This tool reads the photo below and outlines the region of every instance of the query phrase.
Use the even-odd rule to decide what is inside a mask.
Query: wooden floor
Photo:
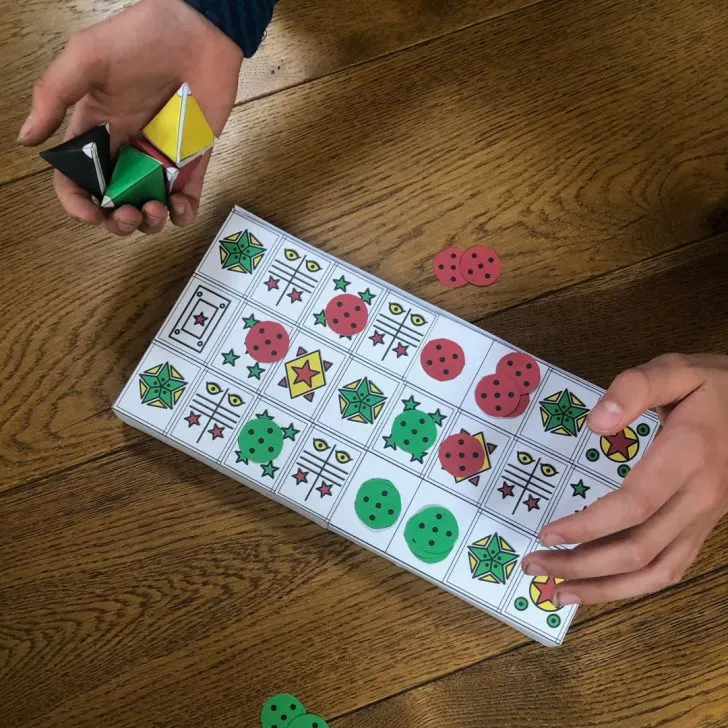
[[[200,218],[194,229],[120,240],[64,219],[52,195],[50,175],[33,152],[20,151],[14,142],[34,78],[72,32],[122,6],[118,0],[0,0],[0,87],[0,560],[0,727],[5,728],[254,728],[265,696],[288,689],[337,728],[406,728],[728,726],[728,520],[718,527],[683,583],[653,597],[580,610],[564,648],[549,651],[467,605],[117,421],[109,407],[187,280],[231,204],[237,202],[280,226],[573,372],[605,386],[620,369],[668,350],[728,352],[728,5],[715,0],[281,0],[263,49],[244,69],[238,103],[214,156]],[[492,289],[447,291],[435,283],[430,269],[432,254],[451,243],[495,245],[504,259],[503,277]]]

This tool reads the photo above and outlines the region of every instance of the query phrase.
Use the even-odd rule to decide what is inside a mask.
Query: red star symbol
[[[320,486],[315,489],[320,492],[322,498],[327,495],[330,496],[332,495],[332,486],[323,482]]]
[[[294,288],[288,295],[292,303],[295,302],[302,302],[302,292]]]
[[[501,492],[503,499],[509,496],[513,496],[513,486],[505,482],[504,481],[500,488],[496,489]]]
[[[393,350],[398,359],[402,356],[407,356],[408,354],[407,352],[408,346],[404,345],[400,342]]]
[[[183,418],[188,422],[188,426],[191,427],[194,425],[199,425],[200,415],[191,411],[187,417]]]
[[[535,509],[538,510],[541,508],[539,506],[540,498],[536,498],[531,495],[522,503],[527,506],[528,512],[529,512]]]
[[[533,585],[539,592],[539,596],[537,601],[537,605],[541,604],[547,601],[553,601],[555,589],[557,585],[553,577],[549,577],[545,583],[534,582]]]
[[[384,339],[383,334],[375,330],[374,334],[368,338],[373,342],[373,346],[376,346],[378,344],[384,344]]]
[[[312,380],[314,376],[320,373],[318,370],[313,369],[310,365],[309,361],[306,361],[301,367],[292,367],[292,368],[296,375],[294,382],[294,384],[303,382],[310,387],[312,386]]]
[[[614,454],[618,454],[622,456],[627,460],[630,459],[629,447],[637,442],[636,438],[628,437],[624,430],[614,435],[606,436],[606,438],[609,443],[609,451],[605,454],[609,457]]]
[[[278,289],[278,285],[280,281],[272,276],[270,276],[268,280],[265,283],[269,291],[273,289]]]
[[[212,436],[213,440],[224,437],[223,436],[224,427],[220,427],[219,425],[215,424],[212,429],[208,431]]]
[[[308,482],[307,478],[308,472],[304,471],[300,468],[298,468],[297,473],[292,476],[296,481],[297,485],[303,482]]]
[[[207,320],[207,316],[206,318],[202,312],[193,316],[195,325],[200,325],[204,326]]]

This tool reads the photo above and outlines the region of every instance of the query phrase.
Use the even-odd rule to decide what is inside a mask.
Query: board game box
[[[114,411],[121,419],[442,588],[544,644],[560,645],[577,609],[552,602],[556,578],[523,574],[520,559],[539,547],[537,533],[548,521],[578,511],[616,488],[650,444],[659,424],[651,412],[614,436],[600,437],[587,430],[586,417],[603,390],[309,245],[236,206],[230,214],[115,403]]]

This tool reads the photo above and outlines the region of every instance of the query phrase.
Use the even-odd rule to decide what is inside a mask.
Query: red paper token
[[[286,354],[290,345],[288,333],[280,323],[272,321],[262,321],[255,324],[246,335],[245,346],[250,357],[257,362],[264,363],[271,363],[281,360]]]
[[[519,385],[521,394],[530,394],[536,390],[540,382],[541,378],[540,369],[538,363],[534,358],[527,354],[519,352],[513,352],[513,353],[503,356],[496,367],[496,373],[500,375],[505,375],[514,378]]]
[[[440,338],[432,340],[426,344],[421,353],[420,360],[422,367],[426,374],[438,381],[450,381],[460,375],[465,365],[465,356],[462,347],[454,341]]]
[[[460,266],[460,262],[463,254],[461,250],[455,247],[451,247],[442,251],[435,256],[433,260],[433,271],[438,281],[445,286],[454,288],[462,286],[466,284],[466,280],[463,276]]]
[[[509,418],[514,418],[520,416],[525,412],[529,405],[530,401],[530,395],[525,394],[522,395],[516,408],[513,412],[508,415]]]
[[[475,394],[476,402],[482,411],[493,417],[508,417],[518,406],[521,396],[520,387],[514,379],[506,375],[492,374],[482,378],[476,387]]]
[[[484,246],[476,246],[468,249],[463,255],[460,261],[460,265],[463,277],[467,282],[477,286],[487,286],[492,284],[498,279],[501,269],[501,262],[497,253],[494,249]]]
[[[473,436],[464,432],[449,436],[443,441],[438,452],[439,459],[443,469],[453,476],[464,479],[480,472],[483,468],[485,457],[485,450],[482,444]]]
[[[358,296],[351,294],[340,294],[330,300],[325,309],[326,324],[336,333],[343,336],[351,336],[365,330],[368,318],[367,306]]]

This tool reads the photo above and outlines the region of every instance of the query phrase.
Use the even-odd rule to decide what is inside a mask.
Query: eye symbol
[[[321,452],[326,451],[329,447],[328,443],[322,439],[317,438],[313,440],[313,446],[316,451]]]
[[[534,459],[529,453],[524,451],[517,452],[518,461],[522,464],[527,465],[533,463]]]
[[[206,383],[206,389],[208,393],[212,395],[216,395],[221,392],[221,388],[216,382],[210,381]]]
[[[337,461],[341,464],[345,464],[351,461],[351,457],[348,452],[344,451],[337,451],[335,456]]]
[[[300,256],[298,252],[292,249],[285,249],[284,252],[285,258],[290,261],[299,260]]]
[[[306,261],[306,267],[308,271],[313,273],[317,272],[321,270],[321,265],[317,261],[311,260]]]
[[[422,315],[418,314],[412,314],[410,318],[411,322],[416,326],[421,326],[425,324],[426,322],[425,318]]]
[[[228,401],[231,406],[236,407],[241,405],[245,402],[240,395],[234,393],[228,394]]]
[[[541,471],[545,477],[552,477],[558,473],[557,469],[551,464],[545,463],[541,465]]]
[[[400,315],[404,313],[404,309],[399,303],[393,302],[389,302],[389,311],[394,315]]]

